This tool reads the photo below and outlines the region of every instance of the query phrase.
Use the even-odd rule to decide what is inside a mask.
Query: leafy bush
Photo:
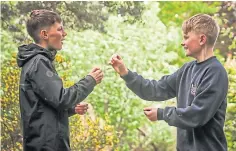
[[[227,70],[229,78],[229,83],[228,98],[227,96],[228,101],[227,114],[226,116],[225,131],[228,143],[228,147],[229,151],[233,151],[236,150],[236,113],[236,76],[236,60],[234,59],[228,59],[226,63],[225,62],[225,67]]]
[[[3,151],[14,150],[22,150],[22,137],[20,127],[20,123],[19,118],[20,120],[19,101],[19,70],[16,64],[16,60],[12,60],[5,60],[1,66],[1,74],[2,78],[1,83],[1,136],[1,147]],[[13,59],[16,55],[12,55],[14,56]]]

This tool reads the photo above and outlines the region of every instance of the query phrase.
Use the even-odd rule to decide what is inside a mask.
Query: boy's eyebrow
[[[64,29],[64,27],[62,26],[60,26],[59,29]]]
[[[188,35],[184,34],[183,37],[188,37]]]

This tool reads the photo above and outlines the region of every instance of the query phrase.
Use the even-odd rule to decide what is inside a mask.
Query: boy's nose
[[[185,45],[182,41],[181,46],[185,46]]]
[[[64,30],[63,35],[64,38],[67,34]]]

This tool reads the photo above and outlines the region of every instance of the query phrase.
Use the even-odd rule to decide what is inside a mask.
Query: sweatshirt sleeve
[[[176,97],[176,80],[178,72],[178,71],[171,75],[163,76],[159,81],[153,80],[144,79],[141,75],[139,75],[135,72],[133,72],[129,70],[127,75],[126,75],[122,77],[125,81],[128,88],[141,98],[145,100],[154,101],[161,101],[166,100],[171,98]]]
[[[88,75],[72,86],[68,88],[63,88],[63,84],[61,79],[54,70],[50,61],[50,60],[41,57],[35,60],[31,70],[30,71],[28,76],[29,80],[32,85],[34,92],[39,95],[41,99],[46,103],[52,107],[58,110],[66,110],[70,109],[78,103],[84,100],[92,91],[96,84],[95,80],[90,76]]]
[[[206,73],[202,81],[198,87],[196,93],[196,95],[193,101],[190,105],[185,108],[165,107],[167,108],[162,109],[158,109],[158,120],[164,120],[171,126],[173,126],[185,129],[189,129],[202,126],[208,122],[215,114],[220,107],[224,100],[226,100],[228,88],[228,79],[227,74],[226,72],[216,68],[210,68]]]

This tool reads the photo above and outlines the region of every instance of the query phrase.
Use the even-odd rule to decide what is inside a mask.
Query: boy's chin
[[[59,51],[62,50],[63,46],[62,44],[59,48],[58,46],[58,49],[55,50]]]
[[[59,51],[62,49],[62,45],[58,46],[53,48],[56,50]]]
[[[188,57],[190,56],[190,54],[186,52],[185,51],[185,56]]]
[[[190,55],[188,54],[184,54],[187,56],[185,57],[190,57]]]
[[[50,49],[48,50],[53,50],[60,51],[62,48],[62,46],[55,47],[54,45],[54,47],[52,46],[48,48]]]
[[[54,50],[59,51],[63,49],[61,48],[59,48]]]
[[[190,57],[192,56],[190,52],[186,51],[185,52],[185,56]]]

